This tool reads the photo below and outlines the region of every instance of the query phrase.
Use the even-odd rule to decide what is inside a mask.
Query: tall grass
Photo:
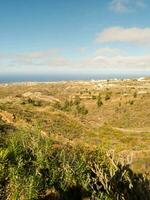
[[[0,199],[15,200],[50,199],[79,200],[85,197],[95,200],[110,200],[114,199],[123,200],[137,199],[146,200],[150,199],[149,182],[147,178],[144,175],[134,174],[128,165],[123,165],[116,161],[112,156],[101,150],[101,148],[93,151],[77,146],[63,145],[59,142],[53,141],[51,137],[44,138],[41,134],[39,130],[33,131],[23,131],[18,131],[13,134],[7,135],[5,142],[5,145],[1,146],[0,153]]]

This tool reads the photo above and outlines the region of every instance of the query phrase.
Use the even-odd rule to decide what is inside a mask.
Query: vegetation
[[[84,105],[77,105],[77,107],[76,108],[78,113],[84,115],[88,114],[88,110],[86,109]]]
[[[97,100],[97,106],[100,107],[103,105],[102,99],[100,94],[99,93]]]
[[[111,92],[107,92],[105,96],[105,99],[106,101],[110,99],[111,97]]]
[[[82,105],[81,102],[81,101],[79,97],[77,96],[74,101],[70,100],[69,102],[69,100],[65,100],[61,105],[61,103],[57,101],[56,103],[55,101],[54,107],[57,109],[68,112],[70,111],[74,111],[76,113],[84,115],[88,114],[88,110],[83,103]]]
[[[79,105],[81,100],[79,96],[75,96],[74,104],[77,105]]]
[[[92,199],[144,199],[150,199],[149,186],[149,181],[143,174],[134,174],[127,164],[123,165],[114,159],[110,153],[110,155],[98,148],[93,151],[80,147],[68,145],[63,145],[60,143],[56,143],[51,137],[45,138],[38,132],[27,132],[18,130],[17,132],[11,135],[7,133],[5,144],[1,149],[0,158],[0,183],[1,199],[80,199],[78,200],[88,197]]]
[[[150,119],[149,115],[150,95],[150,80],[146,79],[142,82],[135,80],[84,82],[68,82],[37,84],[26,84],[0,85],[0,199],[5,200],[22,200],[39,199],[44,200],[48,199],[61,200],[78,200],[82,199],[101,200],[150,200],[150,168],[149,164],[150,158],[150,150],[149,146],[150,140]]]

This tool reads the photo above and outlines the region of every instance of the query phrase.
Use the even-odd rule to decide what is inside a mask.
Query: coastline
[[[89,77],[85,75],[84,77],[76,76],[72,77],[66,76],[66,78],[60,76],[56,77],[50,76],[34,76],[30,78],[31,77],[25,76],[26,77],[20,76],[4,76],[0,75],[0,85],[6,85],[4,84],[11,85],[16,85],[20,84],[24,85],[29,84],[35,85],[36,84],[49,84],[49,83],[53,84],[71,82],[97,82],[102,81],[107,82],[105,81],[110,81],[135,80],[133,79],[140,80],[150,79],[150,74],[142,76],[143,75],[138,75],[134,74],[136,75],[107,75],[94,76]]]

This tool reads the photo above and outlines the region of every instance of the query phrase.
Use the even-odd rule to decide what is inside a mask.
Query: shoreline
[[[53,84],[64,83],[75,82],[73,83],[78,82],[94,82],[92,83],[100,82],[117,81],[129,81],[131,80],[144,81],[148,79],[150,79],[150,75],[146,76],[139,76],[131,77],[127,77],[121,78],[123,77],[117,78],[117,77],[105,79],[93,79],[95,78],[89,79],[72,79],[60,80],[52,81],[54,80],[50,81],[52,80],[48,81],[46,80],[41,81],[35,80],[36,81],[32,80],[22,81],[21,80],[15,81],[1,81],[0,79],[0,85],[23,85],[30,84],[34,85],[39,84]]]

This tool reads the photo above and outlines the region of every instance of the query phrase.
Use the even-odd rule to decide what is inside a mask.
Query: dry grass
[[[113,149],[118,153],[126,151],[135,153],[133,157],[136,170],[143,169],[144,164],[149,171],[149,165],[147,164],[150,160],[149,156],[145,156],[144,152],[149,152],[150,136],[150,80],[148,79],[144,81],[129,80],[127,81],[121,81],[77,82],[72,81],[66,82],[39,84],[26,84],[0,85],[0,112],[2,113],[1,118],[9,124],[8,117],[12,116],[11,121],[15,127],[21,127],[38,128],[49,136],[53,136],[55,140],[67,143],[67,142],[73,145],[80,145],[87,146],[92,149],[98,146],[103,146],[108,149]],[[84,105],[88,112],[86,115],[82,115],[82,113],[78,113],[75,104],[66,110],[61,110],[54,107],[55,102],[58,101],[63,105],[66,99],[70,101],[74,101],[74,97],[78,95],[80,97],[81,105]],[[101,93],[101,97],[103,104],[101,107],[97,108],[97,96]],[[106,100],[106,95],[110,94],[110,99]],[[25,96],[28,92],[29,96]],[[32,101],[28,101],[29,97]],[[140,152],[139,154],[135,152]]]

